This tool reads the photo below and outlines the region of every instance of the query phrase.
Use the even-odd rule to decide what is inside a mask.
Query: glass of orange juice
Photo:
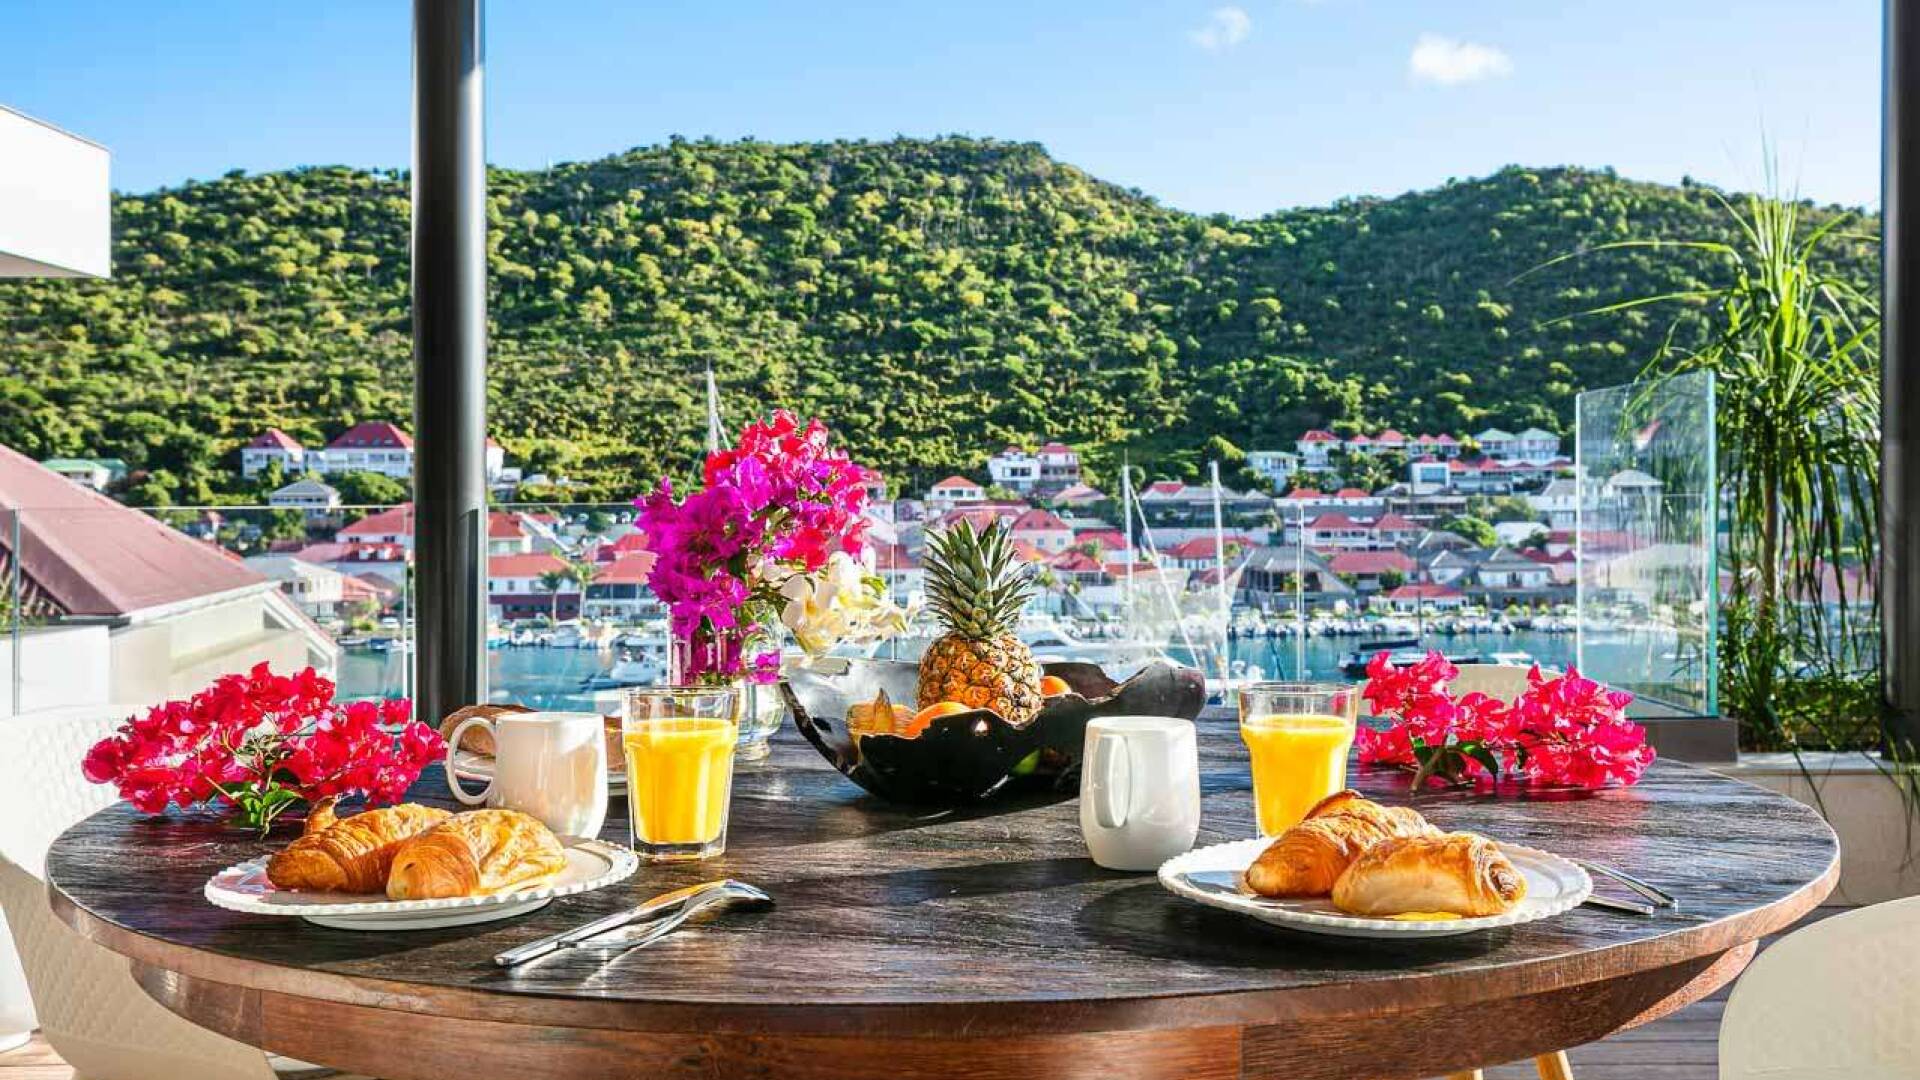
[[[722,854],[725,846],[735,746],[739,736],[739,692],[733,687],[639,687],[626,692],[622,730],[630,819],[631,846],[644,860],[658,862],[698,860]]]
[[[1313,683],[1255,683],[1239,691],[1240,733],[1250,752],[1254,797],[1260,834],[1275,836],[1301,821],[1316,802],[1344,788],[1348,753],[1355,737],[1360,689],[1357,685]]]

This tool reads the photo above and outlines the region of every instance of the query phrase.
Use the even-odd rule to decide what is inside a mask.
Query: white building
[[[252,479],[273,463],[279,463],[285,476],[298,476],[308,468],[308,454],[303,445],[278,428],[269,428],[245,444],[241,450],[241,471],[243,478]]]
[[[346,576],[333,568],[306,562],[288,555],[263,555],[246,558],[245,562],[248,567],[277,582],[283,592],[308,616],[320,619],[331,618],[336,614],[346,595]]]
[[[1514,460],[1538,463],[1550,462],[1560,457],[1561,437],[1553,433],[1537,427],[1530,427],[1514,437],[1512,456]]]
[[[1038,455],[1018,447],[1010,446],[988,458],[987,466],[990,484],[1026,494],[1032,491],[1039,485],[1041,464]]]
[[[125,477],[127,470],[126,462],[116,458],[50,458],[40,462],[43,467],[73,482],[96,492],[103,492],[115,481]]]
[[[397,479],[411,479],[414,453],[412,437],[393,423],[385,421],[370,421],[355,425],[313,454],[316,471],[329,475],[356,472],[375,473]]]
[[[1342,447],[1339,437],[1325,430],[1316,429],[1306,432],[1296,443],[1296,450],[1300,459],[1300,468],[1309,471],[1323,471],[1331,468],[1330,454]]]
[[[1301,456],[1294,452],[1271,450],[1257,450],[1247,453],[1248,469],[1277,485],[1285,485],[1293,475],[1301,470]]]
[[[930,489],[926,500],[929,508],[937,512],[942,512],[958,507],[985,501],[985,489],[980,485],[957,474],[939,482]]]
[[[330,517],[343,506],[340,491],[325,483],[312,477],[304,477],[278,488],[268,496],[268,504],[276,508],[301,510],[310,520]]]
[[[1516,436],[1502,429],[1490,427],[1475,435],[1474,438],[1482,453],[1488,457],[1504,461],[1514,457],[1516,452]]]

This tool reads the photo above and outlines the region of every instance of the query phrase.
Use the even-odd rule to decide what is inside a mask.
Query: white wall
[[[104,704],[111,700],[109,631],[103,626],[61,626],[23,629],[20,636],[21,712]],[[11,632],[0,633],[0,717],[13,715],[13,685],[15,657]]]
[[[105,149],[0,105],[0,278],[30,276],[109,276],[110,270],[109,154]]]

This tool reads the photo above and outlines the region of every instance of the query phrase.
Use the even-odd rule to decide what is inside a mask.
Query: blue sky
[[[1673,182],[1684,174],[1740,188],[1763,184],[1762,135],[1775,142],[1786,185],[1823,202],[1878,203],[1879,0],[1576,0],[1022,0],[832,0],[735,0],[731,3],[495,0],[489,11],[489,159],[511,167],[590,158],[675,135],[785,140],[960,133],[1042,141],[1056,156],[1185,209],[1251,214],[1358,194],[1393,194],[1516,164],[1612,165],[1628,176]],[[138,191],[191,178],[304,164],[405,165],[409,146],[409,5],[401,0],[336,0],[323,4],[182,0],[163,5],[122,0],[0,1],[0,101],[105,143],[114,151],[116,187]]]

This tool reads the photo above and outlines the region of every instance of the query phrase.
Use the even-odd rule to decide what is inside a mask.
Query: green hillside
[[[716,368],[731,422],[775,402],[825,416],[864,457],[904,480],[975,469],[998,444],[1051,436],[1082,446],[1101,479],[1124,447],[1168,474],[1192,473],[1213,435],[1244,449],[1284,445],[1311,424],[1462,431],[1487,424],[1568,428],[1576,390],[1629,380],[1667,331],[1668,313],[1554,323],[1555,318],[1621,298],[1675,290],[1720,269],[1682,252],[1609,253],[1524,276],[1547,258],[1612,240],[1717,236],[1726,224],[1710,194],[1573,169],[1518,169],[1387,200],[1354,200],[1250,220],[1188,214],[1098,180],[1028,144],[949,139],[790,145],[682,142],[535,172],[495,171],[491,181],[493,432],[519,462],[588,482],[582,496],[623,497],[658,471],[684,469],[700,443],[703,366]],[[114,281],[0,283],[0,441],[34,455],[113,454],[154,475],[139,497],[199,501],[236,496],[235,447],[269,424],[316,443],[358,420],[410,415],[406,183],[403,173],[317,168],[225,179],[116,200]],[[1848,248],[1848,272],[1868,281],[1877,256],[1864,241]]]

